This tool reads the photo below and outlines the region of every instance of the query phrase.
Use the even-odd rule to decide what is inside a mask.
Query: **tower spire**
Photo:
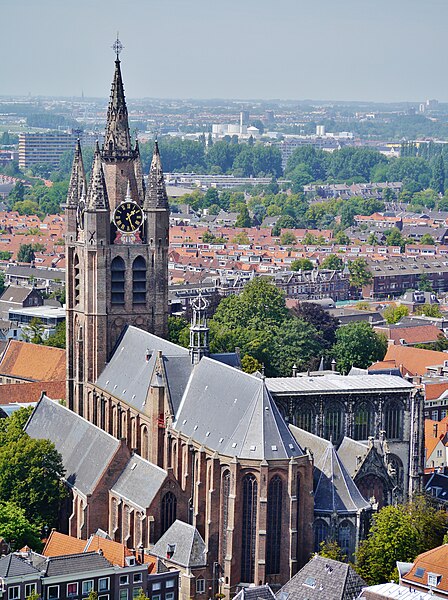
[[[67,204],[72,207],[77,205],[81,197],[83,189],[86,187],[86,183],[85,172],[83,163],[81,147],[79,137],[76,144],[69,186],[67,200]]]
[[[155,208],[161,208],[166,209],[169,207],[163,173],[157,139],[154,145],[154,150],[149,175],[145,198],[144,208],[148,209]]]
[[[87,196],[87,210],[108,209],[109,207],[108,198],[103,169],[101,159],[101,155],[98,143],[97,141],[95,150],[91,176]]]
[[[128,119],[128,115],[125,98],[123,82],[121,72],[119,56],[123,46],[117,36],[113,48],[116,54],[114,78],[112,84],[111,92],[107,117],[107,122],[103,150],[103,158],[106,159],[128,158],[133,156],[131,142]]]

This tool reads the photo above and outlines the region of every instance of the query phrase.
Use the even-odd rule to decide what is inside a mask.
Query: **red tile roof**
[[[425,400],[434,400],[440,398],[441,395],[448,390],[448,383],[425,383]]]
[[[429,343],[437,341],[440,336],[443,336],[443,332],[437,327],[431,324],[427,325],[421,325],[417,326],[393,328],[394,327],[383,327],[379,326],[373,328],[379,333],[384,333],[388,339],[393,340],[396,345],[401,344],[400,340],[404,340],[405,345],[412,345],[422,343]]]
[[[43,391],[48,397],[57,400],[65,399],[66,395],[66,382],[63,380],[61,381],[29,382],[17,384],[6,384],[0,385],[0,405],[15,403],[26,403],[37,402],[40,398]]]
[[[394,361],[397,366],[403,365],[412,375],[425,375],[427,371],[427,367],[430,366],[443,364],[444,361],[448,359],[447,353],[421,349],[407,346],[395,345],[390,345],[387,350],[384,361]]]
[[[411,570],[402,577],[407,582],[411,582],[417,586],[428,587],[428,573],[440,575],[441,577],[440,581],[434,589],[435,593],[440,592],[448,593],[448,543],[438,547],[419,555],[415,560]],[[421,577],[416,577],[416,571],[420,568],[424,571]]]
[[[61,381],[65,379],[66,373],[66,354],[65,350],[48,346],[38,345],[14,340],[10,340],[0,362],[0,375],[26,379],[32,381]]]

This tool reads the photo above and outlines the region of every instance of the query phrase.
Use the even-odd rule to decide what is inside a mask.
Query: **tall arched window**
[[[324,437],[327,439],[332,439],[334,444],[344,435],[345,415],[344,407],[338,402],[330,402],[326,408],[325,413],[325,426]]]
[[[141,430],[141,455],[145,460],[149,460],[149,439],[148,428],[144,425]]]
[[[354,550],[353,539],[353,531],[354,525],[349,521],[345,520],[339,525],[338,532],[338,543],[341,549],[343,554],[350,558]]]
[[[241,581],[245,583],[252,583],[254,579],[256,552],[257,511],[258,489],[257,480],[253,474],[248,474],[243,479],[243,496],[242,527],[242,544],[241,567]]]
[[[229,506],[230,484],[231,479],[230,472],[226,471],[222,478],[222,511],[221,534],[221,562],[223,565],[227,552],[227,534],[229,514]]]
[[[77,255],[75,255],[74,260],[74,305],[78,305],[80,301],[81,278],[80,275],[79,259]]]
[[[124,304],[125,300],[124,296],[125,284],[125,265],[124,260],[120,257],[115,257],[112,262],[111,267],[111,303],[116,305],[120,305]]]
[[[162,499],[162,534],[166,532],[176,519],[177,507],[177,500],[175,496],[172,492],[167,492]]]
[[[266,575],[280,574],[280,561],[282,510],[282,479],[277,475],[272,478],[269,484],[268,489],[267,518],[267,535],[266,558]]]
[[[133,277],[133,304],[146,304],[146,260],[141,256],[139,256],[134,260],[132,269]]]
[[[372,405],[367,402],[362,402],[355,408],[354,417],[354,440],[367,440],[370,436],[374,435],[374,410]]]
[[[314,524],[314,548],[315,552],[320,552],[320,545],[322,542],[327,540],[329,533],[329,527],[327,523],[322,519],[317,519]]]
[[[315,433],[315,411],[311,404],[305,403],[301,404],[296,414],[296,423],[298,427],[307,431],[311,433]]]
[[[400,439],[402,435],[403,407],[401,403],[395,400],[393,400],[388,402],[385,408],[384,413],[384,428],[388,439]]]

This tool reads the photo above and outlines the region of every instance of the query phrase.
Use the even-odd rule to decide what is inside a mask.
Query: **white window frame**
[[[196,580],[196,593],[201,594],[205,593],[205,579],[202,577],[201,577]]]
[[[98,600],[109,600],[109,594],[103,594],[105,595],[100,595],[98,596]]]
[[[170,588],[174,588],[175,586],[175,580],[173,579],[168,579],[170,580],[166,580],[165,586],[167,589]]]
[[[152,585],[152,591],[160,591],[161,589],[161,582],[154,582]]]
[[[129,594],[128,589],[121,589],[119,592],[119,600],[128,600],[129,596]]]
[[[59,590],[59,585],[51,585],[53,586],[49,586],[47,590],[47,596],[48,600],[54,600],[60,597]],[[57,593],[55,596],[51,596],[49,592],[53,589],[57,589]]]
[[[120,575],[119,581],[119,585],[121,586],[125,585],[129,585],[129,575]]]
[[[84,580],[86,581],[82,581],[82,595],[88,595],[94,588],[94,581],[92,580]],[[88,586],[88,587],[87,592],[85,589],[87,586]],[[89,587],[88,584],[89,584],[90,584]]]
[[[132,596],[133,600],[135,600],[139,595],[141,590],[142,592],[143,590],[142,586],[136,586],[132,588]]]
[[[79,590],[79,586],[78,582],[71,582],[66,584],[66,594],[69,598],[78,596]],[[76,590],[76,592],[74,593],[69,593],[69,586],[75,586]]]
[[[110,579],[109,577],[105,577],[103,578],[99,578],[98,583],[98,593],[105,591],[109,591],[110,589]],[[106,587],[102,587],[102,582],[106,582]]]
[[[18,600],[20,597],[20,585],[16,586],[10,586],[8,589],[8,600]],[[15,589],[15,593],[14,591]]]
[[[140,571],[140,573],[135,573],[133,576],[133,582],[134,584],[138,583],[142,583],[143,581],[143,575]]]
[[[174,592],[166,592],[165,595],[165,600],[174,600]]]
[[[25,584],[25,598],[28,598],[32,593],[36,591],[36,583],[27,583],[29,584]]]

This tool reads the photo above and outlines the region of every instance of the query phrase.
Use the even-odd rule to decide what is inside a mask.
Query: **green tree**
[[[387,324],[393,324],[397,323],[405,316],[409,316],[409,309],[406,305],[401,305],[391,304],[384,310],[383,315],[386,320]]]
[[[398,228],[394,228],[392,229],[386,233],[386,245],[389,246],[399,246],[403,249],[405,243],[401,233],[399,229]]]
[[[241,231],[243,232],[239,232],[233,237],[232,242],[233,243],[240,245],[249,245],[250,241],[248,235],[245,231]]]
[[[423,245],[435,245],[435,241],[434,239],[429,233],[425,233],[422,237],[420,241],[420,244]]]
[[[98,592],[93,589],[91,589],[87,597],[87,600],[98,600]],[[140,593],[138,597],[139,599],[140,597]]]
[[[284,246],[293,245],[297,243],[297,239],[291,231],[286,231],[281,234],[280,239],[280,244]]]
[[[446,512],[436,509],[424,496],[417,496],[409,503],[402,505],[384,507],[374,517],[373,524],[366,539],[360,543],[356,557],[356,568],[359,574],[371,585],[382,583],[390,580],[396,577],[396,561],[413,562],[416,556],[441,544],[448,524],[448,520]]]
[[[66,345],[66,327],[65,320],[56,326],[55,330],[48,338],[44,343],[44,345],[49,346],[65,349]]]
[[[6,286],[5,285],[5,274],[2,272],[0,272],[0,295],[3,294],[4,291]]]
[[[140,588],[138,596],[137,595],[136,600],[149,600],[149,599],[146,595],[143,590],[143,588]]]
[[[432,283],[427,274],[426,273],[422,273],[419,277],[418,284],[418,288],[420,291],[429,292],[433,292],[433,288]]]
[[[320,543],[318,555],[322,557],[332,559],[340,562],[344,562],[347,560],[347,556],[343,553],[341,548],[338,543],[334,539],[329,541],[323,541]]]
[[[33,317],[29,324],[25,326],[22,330],[22,339],[27,342],[30,342],[36,344],[43,344],[44,340],[43,338],[44,328],[44,324],[39,318]]]
[[[320,266],[321,269],[338,270],[342,270],[344,265],[343,266],[343,261],[340,257],[335,254],[331,254],[324,258]]]
[[[241,361],[242,370],[247,373],[254,373],[258,371],[261,372],[263,367],[262,363],[261,363],[256,359],[248,354],[245,354]]]
[[[440,194],[444,194],[445,188],[445,173],[444,162],[442,154],[438,154],[433,161],[432,170],[432,177],[431,181],[430,186],[433,190]]]
[[[387,339],[382,335],[377,334],[368,322],[361,322],[353,322],[339,328],[336,333],[336,342],[332,349],[332,353],[336,360],[338,370],[344,373],[348,373],[352,367],[366,368],[375,362],[384,358],[387,348]]]
[[[361,288],[371,283],[373,279],[372,273],[370,272],[368,264],[366,259],[360,257],[349,262],[348,267],[350,275],[350,285],[356,288]]]
[[[189,324],[186,318],[182,316],[168,316],[168,340],[176,344],[183,345],[180,341],[180,337],[184,330],[189,330]]]
[[[315,327],[318,333],[323,348],[328,349],[336,342],[336,332],[339,326],[339,321],[317,303],[311,302],[300,302],[298,305],[291,309],[293,315],[305,321]]]
[[[27,517],[24,510],[19,506],[13,502],[7,501],[0,501],[0,537],[4,538],[7,543],[11,545],[11,549],[15,551],[27,545],[36,550],[40,549],[41,545],[39,537],[39,530],[37,526],[32,524]]]
[[[367,239],[367,243],[370,245],[376,246],[379,245],[379,241],[375,233],[373,232],[371,233],[370,233]]]
[[[301,270],[304,271],[308,271],[313,269],[313,264],[311,260],[306,258],[298,258],[300,259],[296,259],[291,263],[290,267],[292,271],[297,271]]]
[[[421,315],[434,318],[439,318],[444,317],[439,304],[432,304],[426,303],[416,307],[414,313],[417,315]]]
[[[1,252],[0,250],[0,260],[4,260],[8,261],[11,257],[11,253],[10,251],[6,251],[2,250]]]
[[[246,228],[251,227],[251,220],[247,206],[244,204],[241,208],[238,215],[235,225],[235,227],[242,228]]]
[[[17,258],[18,262],[30,263],[34,261],[35,259],[34,249],[32,244],[21,244],[18,251]]]
[[[40,528],[45,524],[52,527],[57,525],[58,515],[61,502],[66,494],[65,489],[59,478],[65,474],[61,456],[50,441],[39,439],[32,439],[22,430],[32,411],[25,409],[19,409],[10,418],[0,421],[0,502],[13,502],[21,508],[32,524]]]
[[[23,201],[25,194],[25,187],[23,183],[24,182],[18,181],[15,185],[14,187],[9,194],[8,198],[8,202],[10,206],[13,206],[16,202]]]

